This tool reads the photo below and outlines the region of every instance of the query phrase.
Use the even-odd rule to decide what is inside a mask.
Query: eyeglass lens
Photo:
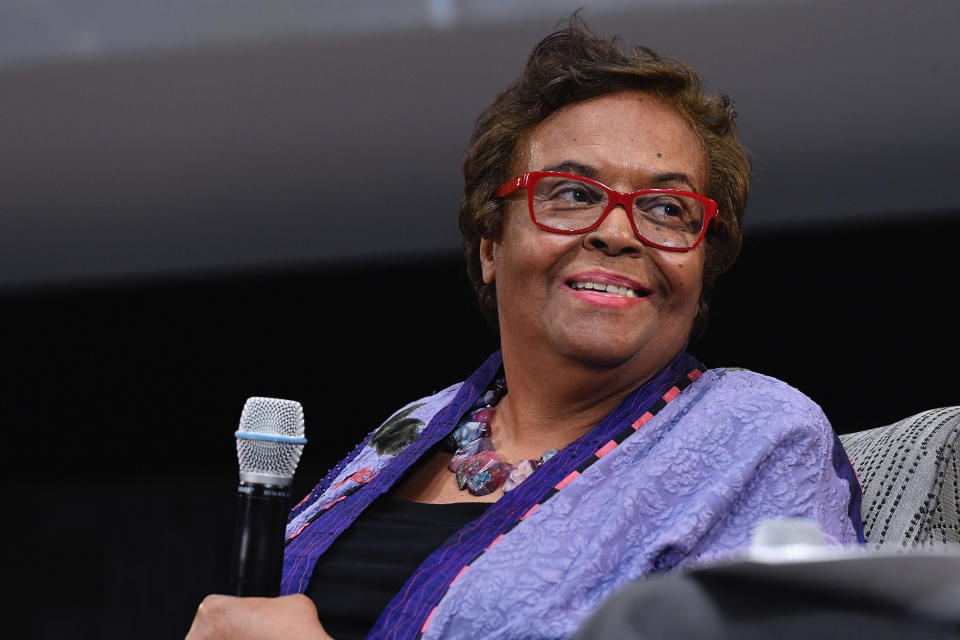
[[[541,176],[533,189],[532,202],[534,219],[540,224],[551,229],[566,231],[577,231],[589,228],[599,219],[608,206],[609,198],[605,190],[594,184],[569,178],[553,176]],[[634,198],[631,214],[637,229],[646,239],[660,245],[680,248],[691,247],[700,236],[705,215],[703,203],[693,197],[674,194],[652,193],[639,195]]]

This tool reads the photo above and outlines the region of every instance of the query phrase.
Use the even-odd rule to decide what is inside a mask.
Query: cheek
[[[498,278],[514,281],[524,281],[530,286],[536,281],[553,278],[566,262],[574,257],[576,245],[580,240],[579,236],[570,236],[550,233],[537,229],[526,219],[515,216],[505,228],[501,242],[497,246],[496,258]]]
[[[670,259],[665,268],[672,287],[679,296],[681,303],[694,305],[698,303],[701,290],[704,261],[703,252],[695,249],[695,253],[677,254]]]

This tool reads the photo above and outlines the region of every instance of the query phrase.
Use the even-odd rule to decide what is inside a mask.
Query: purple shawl
[[[497,638],[549,638],[570,636],[593,610],[616,589],[647,574],[713,561],[748,544],[754,524],[767,517],[815,517],[831,541],[842,543],[863,541],[859,515],[859,486],[844,452],[818,406],[782,382],[744,370],[713,370],[703,373],[693,358],[682,353],[587,434],[568,446],[529,478],[452,537],[423,563],[383,612],[369,636],[380,638]],[[500,365],[499,352],[490,357],[467,381],[405,407],[370,435],[293,510],[288,526],[282,593],[303,592],[317,558],[368,504],[392,487],[405,470],[455,427],[462,414],[479,401]]]

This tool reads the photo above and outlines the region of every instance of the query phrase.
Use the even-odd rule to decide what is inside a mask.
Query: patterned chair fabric
[[[958,480],[960,460],[960,405],[926,411],[889,425],[839,436],[857,473],[863,489],[862,513],[866,542],[873,547],[904,547],[916,544],[960,543],[960,484]]]

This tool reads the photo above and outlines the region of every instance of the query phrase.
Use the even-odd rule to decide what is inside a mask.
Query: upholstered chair
[[[840,436],[863,488],[862,514],[866,541],[870,547],[899,548],[920,544],[960,543],[960,483],[958,479],[960,462],[960,405],[925,411],[892,424]]]

